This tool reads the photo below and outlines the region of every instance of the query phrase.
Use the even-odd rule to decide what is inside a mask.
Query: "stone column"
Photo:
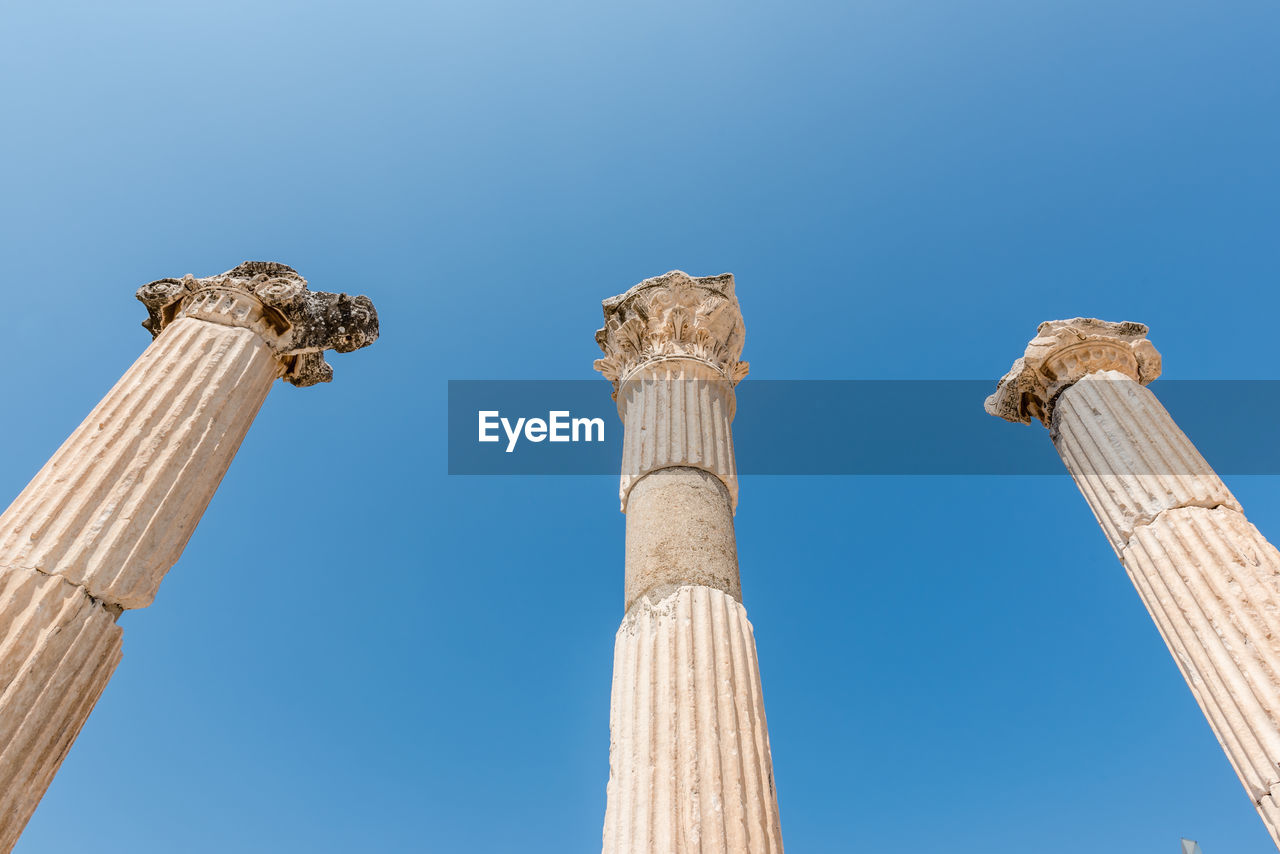
[[[1145,385],[1160,375],[1160,357],[1146,337],[1145,325],[1080,319],[1047,322],[986,403],[987,412],[1016,423],[1040,419],[1129,575],[1217,737],[1276,844],[1280,844],[1280,670],[1280,554],[1245,517],[1240,505]]]
[[[626,515],[625,615],[616,637],[611,712],[610,772],[603,842],[603,854],[781,854],[783,846],[753,630],[742,604],[733,521],[738,489],[730,427],[735,407],[734,385],[747,374],[748,365],[740,359],[745,333],[731,275],[695,279],[676,271],[646,281],[603,303],[605,324],[596,337],[605,357],[594,364],[612,384],[625,430],[620,501]]]
[[[143,286],[137,293],[151,314],[145,323],[155,340],[0,517],[0,852],[11,850],[121,658],[120,612],[150,605],[166,572],[178,559],[275,379],[282,377],[298,387],[330,380],[332,373],[322,354],[327,348],[345,352],[370,344],[377,336],[377,316],[368,298],[311,292],[302,277],[285,265],[252,261],[211,279],[165,279]]]

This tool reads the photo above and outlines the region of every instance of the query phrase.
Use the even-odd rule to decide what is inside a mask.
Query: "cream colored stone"
[[[648,472],[673,465],[706,469],[723,480],[735,508],[738,488],[730,425],[735,412],[734,385],[747,375],[749,364],[739,359],[746,335],[732,275],[694,278],[678,270],[641,282],[626,292],[603,302],[605,324],[595,337],[605,356],[593,364],[613,385],[619,413],[624,423],[624,446],[620,498],[625,513],[630,489]]]
[[[751,625],[741,604],[721,591],[702,586],[684,586],[655,601],[645,596],[627,613],[616,636],[611,722],[610,770],[603,850],[607,854],[684,854],[688,852],[723,852],[727,854],[779,854],[783,851],[760,677]]]
[[[1054,443],[1120,559],[1276,845],[1280,848],[1280,813],[1273,798],[1280,789],[1280,577],[1280,554],[1245,518],[1239,504],[1150,391],[1141,386],[1159,374],[1159,356],[1145,339],[1146,326],[1076,319],[1042,324],[1037,338],[987,401],[988,412],[1024,424],[1034,415],[1049,426]]]
[[[1130,322],[1114,323],[1091,318],[1076,318],[1071,320],[1047,321],[1039,326],[1036,338],[1029,342],[1025,352],[999,382],[995,393],[987,398],[986,409],[991,414],[1013,422],[1028,423],[1033,416],[1048,425],[1056,397],[1061,390],[1090,373],[1101,371],[1117,371],[1145,385],[1157,378],[1161,371],[1160,355],[1146,338],[1148,328],[1142,324]]]
[[[1123,562],[1251,798],[1256,802],[1280,783],[1280,559],[1280,554],[1239,511],[1227,508],[1186,507],[1170,510],[1137,529],[1122,556]]]
[[[166,573],[177,561],[282,367],[263,338],[248,329],[184,317],[177,320],[133,365],[0,518],[0,566],[21,567],[57,575],[84,586],[91,596],[129,610],[151,604]]]
[[[113,614],[67,580],[24,569],[0,568],[0,807],[0,851],[11,851],[121,658],[121,633]]]
[[[1211,507],[1224,506],[1240,509],[1239,504],[1149,389],[1117,371],[1107,370],[1087,374],[1060,393],[1053,411],[1050,437],[1118,554],[1122,551],[1135,529],[1149,522],[1167,509],[1189,506]]]
[[[641,596],[660,597],[677,586],[693,584],[717,589],[740,601],[741,590],[732,512],[727,490],[714,475],[699,469],[682,467],[661,469],[642,478],[631,492],[627,510],[625,608],[629,610]]]
[[[1275,795],[1269,795],[1262,798],[1257,802],[1256,806],[1264,822],[1269,828],[1276,827],[1280,827],[1280,806],[1277,806]],[[1273,841],[1280,847],[1280,841],[1276,841],[1276,833],[1272,834]]]
[[[0,852],[10,852],[120,659],[121,637],[114,620],[121,610],[150,605],[166,572],[179,557],[276,377],[302,387],[332,378],[323,352],[364,347],[377,337],[377,317],[368,298],[308,291],[305,280],[283,265],[252,261],[218,277],[160,280],[144,286],[137,294],[150,310],[146,325],[157,338],[0,518]]]
[[[595,364],[612,382],[624,428],[621,498],[627,516],[625,616],[616,640],[611,719],[610,773],[603,854],[782,854],[778,807],[753,634],[742,607],[733,519],[738,491],[731,432],[735,385],[748,371],[740,357],[744,333],[731,275],[700,279],[676,271],[644,282],[604,304],[605,326],[596,336],[606,356]]]
[[[630,512],[627,503],[632,487],[650,472],[676,466],[699,468],[720,477],[728,493],[731,512],[737,503],[738,484],[730,425],[736,408],[733,386],[700,363],[670,358],[638,369],[622,386],[619,395],[619,408],[625,423],[620,494],[623,512]]]

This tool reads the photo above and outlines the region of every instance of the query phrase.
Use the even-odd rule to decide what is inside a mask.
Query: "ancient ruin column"
[[[1049,427],[1051,438],[1123,564],[1274,841],[1280,846],[1280,670],[1280,554],[1245,517],[1240,505],[1145,385],[1160,375],[1160,359],[1141,324],[1079,319],[1047,322],[986,403],[988,413],[1023,424],[1035,417]]]
[[[626,515],[625,615],[616,637],[610,724],[610,771],[603,842],[603,854],[782,854],[779,816],[754,638],[741,598],[733,519],[738,490],[730,426],[734,415],[734,385],[746,375],[748,364],[739,360],[745,333],[731,275],[695,279],[677,271],[646,281],[603,303],[605,322],[596,339],[606,355],[594,364],[611,382],[625,428],[620,502]]]
[[[150,605],[167,570],[177,561],[275,379],[282,378],[301,387],[332,378],[322,352],[328,348],[345,352],[370,344],[377,336],[377,317],[368,298],[308,291],[305,280],[285,265],[252,261],[211,279],[165,279],[143,286],[137,293],[150,312],[146,325],[156,339],[0,517],[0,852],[11,850],[121,658],[121,632],[115,620],[123,610]]]

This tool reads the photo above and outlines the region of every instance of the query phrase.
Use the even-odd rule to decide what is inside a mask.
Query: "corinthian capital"
[[[1046,321],[1039,326],[1037,337],[1030,342],[1024,355],[1000,381],[994,394],[987,398],[985,406],[988,413],[1012,422],[1028,423],[1033,416],[1048,426],[1056,397],[1065,388],[1090,373],[1102,371],[1116,371],[1145,386],[1160,375],[1162,358],[1147,338],[1148,326],[1132,322],[1113,323],[1091,318],[1076,318],[1070,320]]]
[[[227,272],[206,278],[161,279],[141,287],[136,297],[146,305],[150,316],[142,324],[156,337],[179,317],[190,317],[251,329],[263,336],[282,362],[284,379],[298,387],[332,380],[332,369],[323,356],[325,350],[348,352],[370,345],[379,335],[377,313],[368,297],[310,291],[304,278],[288,266],[272,262],[246,262]]]
[[[660,276],[642,281],[624,293],[603,301],[605,324],[596,334],[596,341],[606,356],[594,362],[594,367],[613,383],[615,400],[621,386],[641,368],[660,361],[675,360],[700,363],[734,385],[748,374],[748,363],[740,361],[745,337],[745,331],[731,273],[710,277],[692,277],[681,271],[672,271]]]

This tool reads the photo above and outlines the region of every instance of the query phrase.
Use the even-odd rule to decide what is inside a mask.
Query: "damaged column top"
[[[594,336],[604,355],[593,364],[612,384],[619,415],[624,423],[622,474],[619,493],[621,509],[626,512],[631,488],[648,473],[669,468],[699,468],[717,476],[726,488],[730,507],[737,507],[738,488],[731,427],[736,408],[735,385],[746,376],[749,366],[741,357],[746,334],[732,274],[696,278],[678,270],[644,280],[622,294],[603,301],[604,325]]]
[[[622,294],[603,300],[604,327],[597,331],[595,338],[605,357],[594,361],[594,368],[613,383],[615,400],[621,386],[641,368],[665,360],[683,360],[700,362],[734,385],[746,376],[750,365],[740,359],[745,341],[745,329],[732,274],[704,277],[692,277],[682,271],[676,270],[640,282]]]
[[[1049,426],[1055,400],[1062,391],[1088,374],[1101,371],[1116,371],[1145,386],[1161,374],[1161,356],[1146,337],[1149,330],[1145,324],[1130,322],[1109,322],[1089,317],[1041,322],[1034,340],[1030,341],[1024,354],[1000,381],[995,392],[986,399],[985,408],[989,414],[1017,423],[1029,423],[1033,417]]]
[[[263,337],[281,361],[284,379],[296,386],[303,387],[332,380],[333,370],[324,357],[324,351],[348,352],[368,346],[377,339],[379,332],[377,313],[369,297],[310,291],[306,280],[293,269],[280,263],[248,261],[220,275],[203,278],[188,275],[180,279],[168,278],[152,282],[139,289],[136,297],[146,305],[150,316],[142,323],[155,338],[179,318],[188,317],[252,329]]]

